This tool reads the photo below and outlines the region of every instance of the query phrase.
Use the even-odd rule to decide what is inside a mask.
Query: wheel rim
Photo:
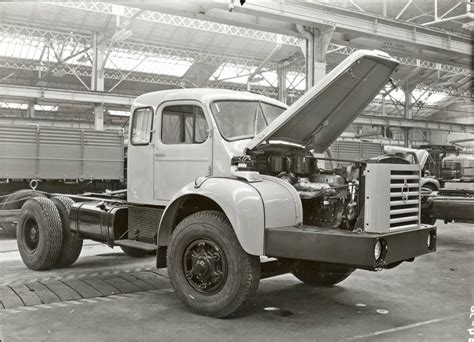
[[[26,222],[25,224],[24,235],[25,244],[28,251],[28,252],[32,253],[37,249],[39,242],[40,233],[39,228],[37,223],[33,218],[29,218]]]
[[[219,291],[224,284],[227,278],[227,263],[225,255],[220,247],[213,241],[209,239],[199,239],[190,243],[186,248],[183,255],[183,268],[185,277],[189,284],[197,291],[204,294],[213,294]]]

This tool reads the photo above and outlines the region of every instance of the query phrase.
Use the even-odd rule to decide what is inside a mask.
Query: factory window
[[[208,133],[208,125],[203,111],[199,106],[191,105],[175,105],[164,108],[162,114],[162,142],[165,144],[189,144],[202,143],[207,139]]]
[[[153,110],[150,106],[146,108],[140,108],[135,110],[133,114],[132,120],[131,135],[131,145],[147,145],[150,143],[152,136],[153,114]]]

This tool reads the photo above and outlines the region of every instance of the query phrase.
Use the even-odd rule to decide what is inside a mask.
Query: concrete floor
[[[341,284],[330,288],[312,288],[301,283],[289,274],[261,281],[256,297],[237,318],[220,320],[193,315],[177,300],[170,287],[157,290],[63,302],[0,311],[0,341],[212,341],[216,340],[249,341],[351,341],[468,341],[468,329],[474,327],[469,315],[470,308],[474,303],[473,292],[474,256],[474,225],[444,224],[438,222],[438,252],[418,258],[414,263],[405,263],[396,269],[379,272],[357,271]],[[38,273],[27,270],[22,263],[13,240],[0,239],[0,284],[15,284],[53,277],[63,278],[88,276],[92,277],[103,271],[125,272],[153,267],[154,258],[133,259],[107,247],[88,241],[78,262],[72,268]]]

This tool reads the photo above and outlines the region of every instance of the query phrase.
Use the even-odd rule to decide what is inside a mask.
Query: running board
[[[156,251],[157,249],[157,245],[138,241],[134,240],[124,239],[120,240],[116,240],[114,241],[114,245],[128,247],[146,251],[149,252]]]

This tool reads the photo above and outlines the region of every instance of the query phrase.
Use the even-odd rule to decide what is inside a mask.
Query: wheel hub
[[[224,253],[215,242],[208,239],[200,239],[190,243],[184,251],[183,260],[183,268],[186,279],[191,286],[198,291],[205,294],[212,294],[221,289],[227,277],[227,265]]]
[[[27,249],[30,253],[34,252],[37,248],[39,243],[40,233],[39,228],[36,222],[33,218],[29,218],[25,224],[23,234],[24,243],[25,243]]]
[[[30,240],[33,242],[37,242],[38,238],[38,231],[36,226],[33,226],[30,231]]]

